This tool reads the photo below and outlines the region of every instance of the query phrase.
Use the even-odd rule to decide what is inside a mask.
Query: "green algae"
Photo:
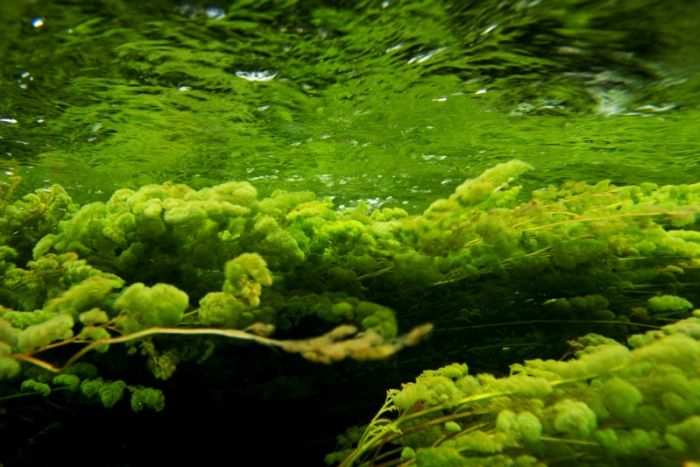
[[[17,174],[24,180],[15,192],[33,194],[5,210],[0,251],[4,285],[2,304],[27,311],[0,310],[0,376],[34,381],[22,391],[2,383],[2,447],[13,446],[12,460],[31,464],[52,463],[76,438],[100,451],[117,432],[121,442],[108,445],[113,463],[134,463],[133,447],[186,437],[192,451],[229,452],[235,437],[235,461],[250,464],[290,462],[289,450],[306,464],[333,449],[327,435],[367,420],[386,389],[450,361],[469,361],[470,368],[497,373],[522,357],[557,357],[597,341],[614,342],[634,330],[681,318],[691,302],[697,304],[696,192],[680,185],[700,181],[698,67],[700,17],[691,3],[591,1],[263,1],[199,2],[101,0],[96,2],[0,1],[0,177],[11,184]],[[431,341],[381,366],[312,368],[282,357],[206,339],[185,344],[173,336],[148,336],[123,355],[117,345],[96,345],[89,356],[107,375],[79,362],[54,380],[10,357],[21,333],[23,350],[67,335],[66,326],[72,316],[76,339],[88,345],[118,332],[106,326],[124,282],[114,272],[153,295],[159,281],[188,289],[190,310],[183,314],[184,299],[166,322],[241,328],[271,319],[288,338],[325,332],[328,325],[350,321],[388,336],[430,319],[437,327]],[[144,185],[159,184],[161,192],[183,182],[210,199],[205,187],[241,184],[250,179],[262,199],[255,222],[226,225],[220,238],[212,227],[228,216],[246,218],[250,195],[222,207],[203,200],[171,201],[162,220],[157,204],[112,218],[103,203],[74,216],[78,207],[104,201],[120,188],[122,201]],[[152,387],[153,379],[175,379],[166,392],[175,395],[171,407],[199,416],[199,425],[186,425],[166,412],[154,431],[143,419],[120,430],[119,419],[78,409],[83,398],[120,411],[119,399],[130,393],[132,410],[164,409],[164,394]],[[537,167],[515,190],[505,178],[482,205],[478,187],[459,184],[513,157]],[[405,447],[402,461],[462,461],[456,448],[480,445],[498,449],[499,440],[477,435],[436,452]],[[661,442],[645,432],[597,428],[596,441],[619,451]],[[273,286],[264,275],[223,270],[242,251],[261,251],[271,270]],[[663,444],[682,453],[696,440],[697,417],[693,416],[666,431]],[[541,433],[526,410],[513,419],[505,412],[499,430],[532,443]],[[648,215],[603,223],[586,210],[602,199],[610,204],[593,208],[612,214],[621,198],[624,210],[641,201]],[[620,405],[618,394],[637,394],[611,379],[603,384],[603,409],[624,417],[637,407]],[[60,403],[82,412],[82,424],[66,425],[66,436],[41,436],[66,418]],[[210,253],[222,245],[235,245],[244,234],[244,249],[222,259]],[[630,339],[637,349],[662,336],[658,331]],[[647,425],[664,418],[647,403],[641,416]],[[547,414],[566,431],[568,408]],[[664,399],[669,409],[682,414],[685,407],[675,394]],[[158,322],[128,316],[121,330]],[[398,240],[411,251],[396,251],[396,224],[411,225]],[[470,425],[461,421],[436,424],[452,434]],[[695,336],[695,323],[678,321],[673,329]],[[561,184],[565,179],[639,186]],[[80,238],[82,225],[93,225],[94,243]],[[49,388],[46,404],[22,402]],[[443,212],[473,204],[479,208],[453,217]],[[183,448],[152,461],[182,460]],[[191,250],[190,226],[205,240]],[[586,212],[593,218],[576,224],[566,219]],[[32,247],[46,234],[50,236],[30,260]],[[530,206],[511,204],[533,192]],[[525,454],[514,459],[526,466],[535,459]],[[264,305],[250,312],[262,289]],[[57,227],[62,218],[78,219],[64,228]],[[492,460],[501,465],[512,459],[496,454]],[[150,312],[135,307],[125,315]],[[554,215],[554,230],[543,216]]]

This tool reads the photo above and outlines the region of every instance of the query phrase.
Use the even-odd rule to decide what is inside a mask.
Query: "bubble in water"
[[[238,77],[244,79],[248,81],[265,82],[271,81],[277,76],[277,72],[263,71],[236,71],[235,74]]]

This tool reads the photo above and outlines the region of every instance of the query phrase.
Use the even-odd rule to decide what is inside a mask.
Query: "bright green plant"
[[[370,209],[362,203],[350,209],[336,209],[329,200],[317,200],[312,193],[279,191],[262,199],[247,182],[231,182],[199,190],[182,185],[165,184],[118,190],[108,201],[77,206],[59,186],[12,201],[13,184],[4,188],[0,204],[0,345],[0,375],[20,389],[22,380],[36,379],[26,372],[32,365],[53,373],[66,372],[77,362],[90,359],[92,351],[110,354],[115,344],[125,344],[131,354],[141,353],[155,376],[167,379],[182,361],[202,362],[212,354],[214,335],[280,348],[316,361],[329,362],[345,358],[380,359],[418,341],[430,328],[421,324],[432,320],[437,328],[432,348],[452,355],[467,329],[498,330],[469,335],[473,346],[535,343],[532,351],[545,357],[541,336],[545,325],[560,326],[547,330],[549,340],[559,346],[592,329],[625,338],[635,326],[654,326],[685,317],[696,298],[700,258],[700,184],[666,187],[649,184],[625,187],[571,183],[528,192],[515,181],[532,168],[520,160],[499,165],[460,185],[449,198],[436,201],[422,213],[414,216],[399,208]],[[269,335],[276,330],[321,337],[298,340],[278,340]],[[415,329],[398,338],[399,326]]]
[[[452,364],[442,368],[423,372],[415,381],[388,392],[386,402],[362,434],[355,436],[355,447],[329,456],[331,462],[341,460],[341,465],[374,465],[459,466],[508,465],[518,466],[569,465],[573,462],[585,465],[628,465],[637,462],[647,465],[680,465],[683,461],[700,460],[700,309],[693,316],[650,332],[631,336],[627,346],[599,335],[589,334],[576,341],[575,358],[565,361],[537,359],[511,365],[510,376],[496,377],[490,374],[470,375],[466,364]]]

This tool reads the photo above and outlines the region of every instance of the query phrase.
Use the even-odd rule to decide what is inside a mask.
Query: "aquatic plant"
[[[510,161],[462,183],[447,199],[437,200],[419,215],[394,207],[371,209],[364,204],[341,209],[309,192],[276,192],[262,198],[248,182],[230,182],[197,190],[181,184],[147,185],[136,190],[118,189],[108,201],[77,205],[59,185],[13,200],[14,181],[4,187],[0,205],[0,378],[5,380],[2,397],[11,398],[33,393],[51,397],[57,390],[110,407],[130,393],[132,409],[163,409],[163,396],[157,388],[131,383],[127,373],[111,379],[102,376],[105,359],[124,359],[119,346],[146,358],[146,367],[157,379],[169,379],[181,364],[204,365],[227,338],[281,349],[317,362],[382,359],[419,342],[435,326],[430,347],[421,347],[416,364],[424,369],[441,360],[473,358],[478,348],[502,350],[491,364],[495,372],[505,360],[561,355],[577,337],[594,331],[622,341],[640,328],[655,328],[687,318],[696,302],[700,248],[700,184],[671,186],[568,183],[534,190],[517,180],[533,168],[521,161]],[[501,417],[502,434],[490,452],[509,456],[512,443],[536,440],[538,419],[546,436],[584,425],[586,445],[603,413],[583,408],[592,399],[577,393],[549,400],[547,394],[531,396],[543,403],[540,413],[511,395],[509,383],[540,384],[559,389],[558,376],[531,375],[532,362],[510,378],[476,377],[472,393],[454,381],[472,381],[462,366],[426,373],[419,384],[391,393],[387,406],[401,415],[396,422],[379,417],[348,462],[367,459],[388,442],[400,442],[422,459],[424,446],[399,435],[405,415],[438,430],[427,420],[439,411],[452,440],[466,425],[454,403],[473,395],[494,394],[515,400]],[[608,385],[604,373],[587,373],[612,393],[631,384],[620,374]],[[467,430],[475,436],[494,437],[478,423]],[[590,347],[626,353],[620,344]],[[453,456],[454,452],[437,449],[434,456]],[[651,375],[638,376],[651,384]]]
[[[320,337],[279,340],[269,337],[277,325],[277,312],[284,308],[286,315],[281,327],[291,327],[291,308],[279,305],[286,293],[283,270],[304,261],[304,254],[290,232],[280,227],[277,220],[293,209],[313,209],[317,205],[332,213],[326,202],[313,202],[311,193],[279,193],[257,202],[255,189],[247,183],[230,183],[197,192],[182,185],[147,186],[137,191],[120,190],[106,203],[93,203],[80,207],[73,204],[64,190],[56,185],[11,202],[12,182],[3,199],[0,233],[3,239],[1,289],[3,307],[0,311],[1,341],[0,378],[19,382],[18,389],[48,396],[54,386],[75,390],[79,385],[62,377],[91,351],[106,353],[112,345],[124,343],[148,357],[148,367],[157,378],[170,378],[180,360],[203,360],[213,351],[211,342],[200,347],[186,342],[160,352],[152,337],[166,335],[195,336],[218,336],[252,342],[297,353],[310,360],[328,363],[346,358],[362,360],[385,358],[407,345],[413,345],[431,329],[427,324],[399,337],[392,309],[343,294],[334,297],[294,292],[288,303],[299,304],[298,295],[312,306],[316,316],[333,324]],[[92,373],[80,383],[81,393],[110,407],[129,389],[132,393],[132,408],[163,408],[163,403],[134,402],[134,396],[147,394],[120,381],[106,382]],[[77,344],[83,347],[58,365],[43,356]],[[274,282],[283,282],[270,295],[271,306],[262,301],[263,288],[270,288]],[[282,272],[274,279],[262,252]],[[22,364],[33,365],[47,371],[39,373],[23,371]],[[190,306],[191,297],[198,299],[199,306]],[[162,282],[169,279],[178,286]]]
[[[509,376],[496,377],[491,374],[470,374],[467,365],[454,363],[436,370],[425,370],[415,381],[389,391],[385,403],[367,427],[348,439],[355,447],[329,455],[328,462],[342,460],[341,465],[368,465],[465,466],[504,465],[521,466],[570,465],[573,461],[587,465],[627,465],[637,461],[647,465],[680,465],[683,461],[700,460],[700,309],[690,317],[647,333],[630,336],[627,346],[598,334],[588,334],[571,343],[577,347],[573,358],[565,361],[535,359],[511,365]]]

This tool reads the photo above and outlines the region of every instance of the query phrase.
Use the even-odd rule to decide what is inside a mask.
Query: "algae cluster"
[[[129,391],[133,410],[164,407],[159,390],[129,383],[129,374],[112,381],[98,376],[104,360],[92,360],[94,352],[110,354],[115,344],[127,344],[130,353],[141,353],[154,377],[168,380],[185,361],[201,365],[216,357],[216,335],[274,346],[324,364],[350,357],[365,361],[389,357],[406,345],[415,345],[432,329],[425,322],[435,321],[435,335],[422,358],[429,363],[432,351],[448,355],[485,342],[507,346],[529,341],[531,348],[507,354],[512,358],[535,354],[544,358],[570,345],[578,358],[564,362],[537,360],[511,366],[511,377],[469,376],[464,364],[427,372],[400,391],[392,391],[382,412],[399,411],[398,419],[375,418],[346,464],[399,439],[405,446],[403,457],[420,465],[444,462],[513,462],[525,465],[589,453],[592,457],[612,454],[623,457],[659,450],[663,459],[693,458],[697,408],[690,399],[673,411],[665,401],[688,399],[694,392],[698,354],[694,319],[686,319],[696,301],[700,255],[700,185],[659,186],[649,183],[638,186],[575,183],[529,191],[517,182],[532,166],[516,160],[494,167],[458,186],[450,197],[435,201],[420,215],[396,208],[368,209],[366,205],[342,209],[308,192],[277,192],[260,199],[250,183],[232,182],[198,190],[182,185],[153,185],[116,191],[108,201],[77,206],[58,184],[12,202],[9,185],[2,205],[2,355],[0,361],[7,399],[29,391],[48,397],[58,387],[81,399],[112,407]],[[269,334],[306,335],[321,331],[325,336],[277,340]],[[542,451],[540,440],[572,447]],[[658,328],[657,334],[632,335],[637,328]],[[677,390],[657,386],[679,377]],[[617,341],[630,336],[631,351]],[[638,415],[638,406],[658,415]],[[496,293],[501,301],[481,302]],[[80,348],[66,358],[66,347]],[[446,423],[444,434],[434,420]],[[398,326],[408,333],[398,337]]]

